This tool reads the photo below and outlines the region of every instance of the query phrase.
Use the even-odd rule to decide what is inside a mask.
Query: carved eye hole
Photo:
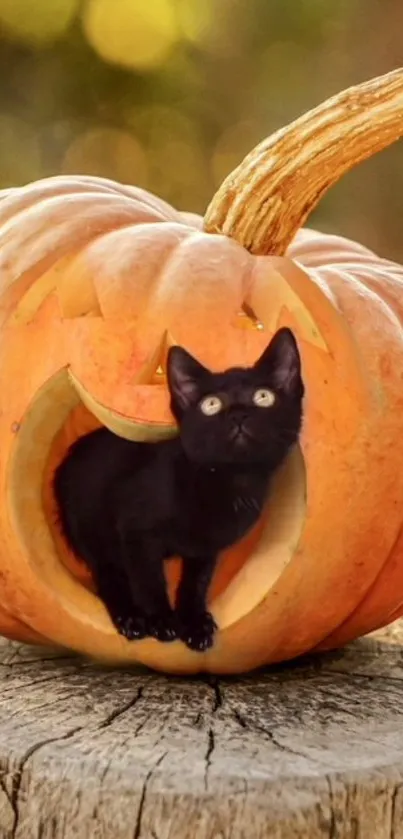
[[[275,401],[275,397],[274,393],[270,390],[265,388],[261,388],[256,390],[253,396],[253,401],[256,406],[266,408],[271,407]]]
[[[207,416],[212,416],[220,412],[223,408],[223,404],[220,398],[216,396],[207,396],[201,401],[200,406],[201,411]]]

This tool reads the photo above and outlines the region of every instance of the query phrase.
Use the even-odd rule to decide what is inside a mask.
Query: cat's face
[[[266,463],[275,466],[281,462],[292,445],[297,441],[302,421],[302,402],[304,391],[298,347],[291,331],[284,327],[276,333],[260,358],[252,368],[232,368],[222,373],[214,373],[207,369],[181,347],[175,346],[169,350],[167,369],[172,411],[179,424],[181,439],[186,454],[191,461],[206,466]]]

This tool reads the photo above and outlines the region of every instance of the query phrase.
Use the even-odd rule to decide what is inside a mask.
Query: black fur
[[[75,443],[55,473],[54,488],[64,533],[73,550],[86,562],[92,571],[99,595],[105,604],[118,631],[129,639],[151,636],[166,642],[180,636],[191,649],[204,650],[213,643],[215,624],[206,607],[206,599],[218,552],[238,541],[257,521],[267,494],[270,478],[298,439],[302,420],[303,387],[297,346],[290,329],[280,329],[253,368],[234,368],[222,373],[212,373],[180,347],[171,348],[168,357],[167,370],[172,412],[178,423],[180,435],[170,440],[151,443],[129,442],[104,429],[93,432]],[[183,572],[174,611],[169,604],[162,560],[179,554],[183,559]],[[275,394],[272,406],[256,405],[253,399],[258,389]],[[201,407],[206,396],[215,398],[206,405],[211,410],[217,396],[222,406],[218,413],[206,416]]]

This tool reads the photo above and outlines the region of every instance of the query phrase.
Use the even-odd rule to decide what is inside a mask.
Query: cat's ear
[[[173,406],[181,412],[186,411],[190,406],[198,401],[200,397],[200,381],[209,371],[184,349],[179,346],[174,346],[169,349],[167,359],[167,378]]]
[[[293,334],[289,328],[283,327],[275,333],[268,346],[255,364],[255,368],[267,374],[275,389],[291,397],[303,397],[304,389],[301,374],[301,361],[297,343]]]

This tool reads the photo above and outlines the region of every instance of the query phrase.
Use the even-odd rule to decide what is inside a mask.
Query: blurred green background
[[[146,187],[182,209],[202,212],[223,178],[260,139],[338,90],[403,64],[403,0],[281,0],[0,0],[0,186],[20,185],[34,179],[59,173],[86,173],[102,175]],[[403,210],[403,145],[402,141],[352,172],[324,200],[309,223],[358,239],[383,254],[403,260],[402,214]]]

